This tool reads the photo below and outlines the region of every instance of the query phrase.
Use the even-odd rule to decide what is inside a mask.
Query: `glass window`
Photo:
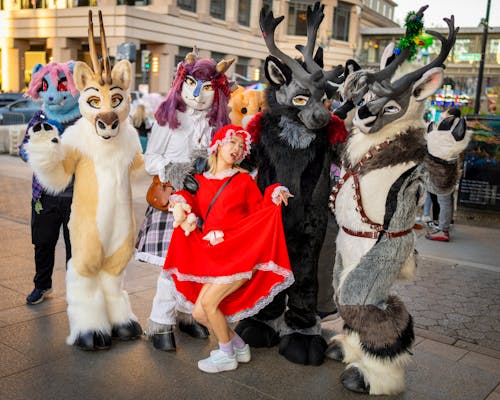
[[[457,39],[454,46],[453,51],[453,62],[456,63],[467,62],[471,61],[471,55],[472,43],[471,39]],[[439,54],[439,50],[436,48],[436,54]],[[440,45],[436,46],[440,48]]]
[[[246,78],[248,78],[248,67],[250,59],[246,57],[238,56],[238,61],[235,67],[235,73]]]
[[[303,36],[307,36],[307,31],[306,14],[307,6],[311,3],[301,2],[291,2],[289,5],[288,28],[288,34],[291,35]]]
[[[138,6],[144,6],[149,4],[149,0],[117,0],[117,5],[121,5]]]
[[[196,0],[177,0],[177,5],[180,9],[193,12],[196,12]]]
[[[251,0],[239,0],[238,9],[238,22],[240,25],[249,26],[250,24],[250,14]]]
[[[347,3],[339,2],[337,7],[334,8],[333,36],[334,39],[344,41],[349,41],[350,13],[351,6]]]
[[[210,15],[214,18],[225,20],[225,0],[211,0],[210,3]]]
[[[211,58],[217,62],[219,62],[225,58],[227,56],[223,53],[212,51],[211,54]]]
[[[31,9],[42,8],[46,8],[46,5],[44,0],[22,0],[20,3],[21,7],[19,8],[24,9]]]
[[[97,6],[97,0],[68,0],[69,7],[82,7],[93,6]]]
[[[485,62],[487,63],[500,64],[500,39],[489,39],[488,42],[486,58]]]

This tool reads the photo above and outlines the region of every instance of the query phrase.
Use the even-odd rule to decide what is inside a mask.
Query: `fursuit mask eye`
[[[46,79],[42,79],[42,81],[39,91],[47,91],[48,89],[48,81],[47,83]]]
[[[383,113],[389,115],[398,113],[401,109],[398,105],[393,102],[389,102],[385,107],[384,106]]]
[[[296,106],[305,106],[307,103],[310,97],[302,95],[297,95],[299,96],[295,96],[292,100],[292,104]]]
[[[65,78],[59,80],[57,88],[58,91],[66,91],[68,90],[68,86],[67,79]]]
[[[195,87],[196,85],[196,80],[192,77],[188,75],[187,77],[186,75],[185,81],[184,81],[187,85],[191,87]]]
[[[204,84],[202,88],[203,91],[212,91],[213,89],[212,85],[210,84]]]
[[[121,95],[117,94],[112,96],[111,103],[112,107],[114,108],[120,105],[123,100],[123,97]]]
[[[99,108],[101,104],[101,100],[99,97],[93,96],[86,100],[90,107],[95,108]]]

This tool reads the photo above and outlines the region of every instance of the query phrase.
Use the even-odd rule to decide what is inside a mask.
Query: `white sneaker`
[[[210,356],[208,358],[198,361],[198,368],[202,371],[209,373],[216,373],[225,371],[234,370],[238,367],[238,362],[235,354],[229,355],[218,348],[217,350],[211,351]]]
[[[234,347],[233,347],[238,363],[246,363],[250,362],[251,358],[250,348],[248,344],[245,344],[244,348],[238,349]]]

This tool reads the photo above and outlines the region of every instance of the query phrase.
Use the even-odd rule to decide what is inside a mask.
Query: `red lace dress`
[[[197,229],[186,237],[181,227],[175,228],[165,262],[164,268],[174,280],[177,290],[177,300],[191,310],[204,283],[228,283],[245,278],[249,280],[244,285],[221,302],[220,307],[229,322],[237,321],[255,314],[272,301],[274,296],[291,285],[294,281],[288,256],[282,224],[281,207],[272,202],[273,190],[279,190],[279,184],[268,187],[263,197],[252,177],[245,173],[240,173],[225,187],[213,205],[201,231]],[[199,183],[199,189],[196,195],[192,195],[185,191],[176,192],[176,196],[180,194],[192,207],[192,212],[205,218],[209,204],[219,189],[236,171],[231,169],[216,177],[208,173],[195,176]],[[223,231],[224,242],[214,245],[202,238],[211,231]]]

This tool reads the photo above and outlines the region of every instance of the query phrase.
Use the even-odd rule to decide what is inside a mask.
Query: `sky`
[[[429,5],[424,15],[424,23],[426,28],[433,27],[446,27],[446,23],[441,18],[448,17],[453,14],[455,17],[455,26],[470,27],[477,27],[481,19],[486,17],[487,5],[487,0],[394,0],[398,5],[395,10],[395,15],[394,20],[402,26],[408,11],[417,11],[422,5]],[[500,0],[491,0],[489,20],[489,26],[500,27]]]

